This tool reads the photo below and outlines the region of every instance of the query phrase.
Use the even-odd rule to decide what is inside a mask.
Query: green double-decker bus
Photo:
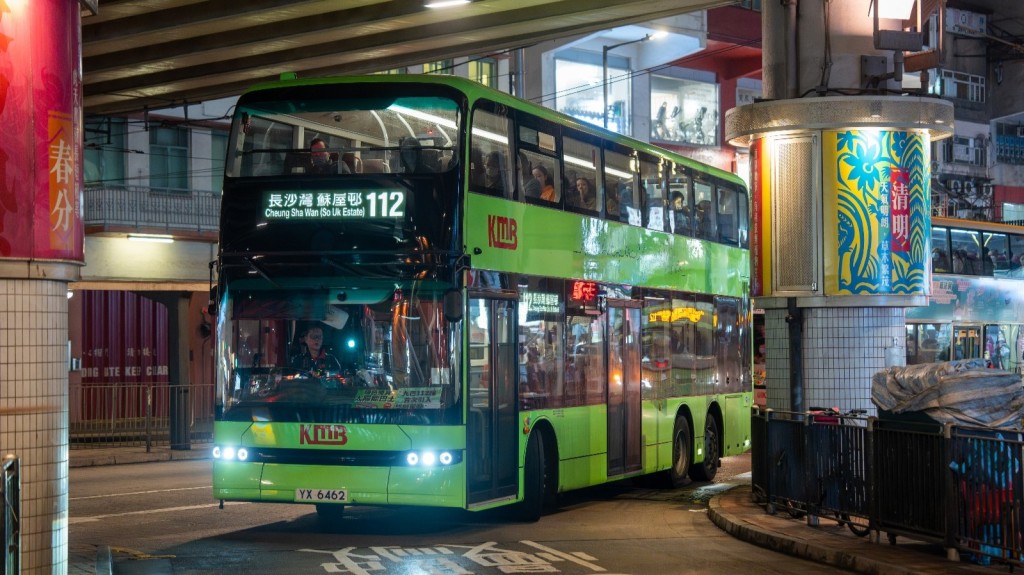
[[[748,195],[740,179],[725,172],[454,76],[374,76],[284,80],[251,88],[237,101],[228,148],[216,272],[217,394],[213,479],[215,499],[313,504],[328,526],[347,505],[416,505],[481,510],[510,505],[519,517],[535,521],[560,492],[645,474],[662,473],[671,484],[714,479],[721,457],[749,449],[751,396]]]

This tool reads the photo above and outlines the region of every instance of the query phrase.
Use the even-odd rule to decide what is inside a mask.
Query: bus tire
[[[704,432],[704,458],[702,463],[691,466],[690,471],[690,477],[696,481],[713,481],[716,475],[720,463],[719,436],[717,421],[713,415],[708,414],[706,418]]]
[[[316,504],[317,520],[321,530],[328,533],[335,533],[339,532],[341,527],[344,513],[344,505],[336,504]]]
[[[684,416],[680,415],[675,419],[672,444],[672,464],[668,472],[670,486],[676,488],[688,485],[691,465],[691,445],[692,441],[689,420]]]
[[[532,433],[528,441],[524,469],[523,499],[518,505],[518,519],[525,522],[535,522],[539,520],[542,514],[544,504],[545,478],[544,470],[545,466],[543,441],[539,433]]]

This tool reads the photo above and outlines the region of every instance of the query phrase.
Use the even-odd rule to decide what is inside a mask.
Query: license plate
[[[300,502],[348,503],[347,490],[325,489],[295,489],[295,501]]]

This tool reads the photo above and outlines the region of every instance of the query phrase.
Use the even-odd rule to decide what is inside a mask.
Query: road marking
[[[218,507],[220,503],[207,504],[176,507],[127,512],[101,515],[86,517],[70,517],[68,521],[69,525],[92,522],[96,522],[110,518],[171,512],[204,509],[214,507]],[[235,505],[247,505],[249,502],[224,502],[224,506]]]
[[[109,494],[77,497],[70,497],[69,500],[70,501],[105,498],[110,497],[137,495],[144,495],[149,494],[204,489],[211,489],[213,485],[208,485],[206,486],[155,490]]]

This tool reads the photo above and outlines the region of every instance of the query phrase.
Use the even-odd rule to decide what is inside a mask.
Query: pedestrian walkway
[[[787,513],[771,515],[754,502],[749,484],[743,484],[711,499],[709,503],[709,516],[716,525],[734,537],[774,551],[860,573],[880,575],[932,575],[947,574],[956,575],[1001,573],[1006,571],[1006,567],[985,567],[963,561],[948,560],[942,547],[897,536],[895,544],[890,544],[884,534],[881,541],[876,541],[874,532],[866,537],[857,537],[845,527],[821,517],[817,526],[808,525],[806,518],[793,518]]]
[[[769,515],[752,500],[750,485],[745,482],[709,499],[709,516],[715,524],[735,538],[782,553],[855,572],[876,575],[958,575],[1003,573],[1006,567],[984,567],[963,561],[957,562],[947,559],[942,547],[899,537],[894,545],[885,540],[875,541],[873,535],[861,539],[834,522],[822,519],[817,527],[808,525],[806,519],[795,519],[786,514]],[[71,449],[69,466],[73,468],[120,464],[201,459],[209,457],[209,446],[199,445],[190,450],[173,450],[166,447],[155,447],[148,451],[142,447],[86,449]],[[110,549],[76,548],[72,546],[69,559],[69,575],[110,575],[112,567]]]

